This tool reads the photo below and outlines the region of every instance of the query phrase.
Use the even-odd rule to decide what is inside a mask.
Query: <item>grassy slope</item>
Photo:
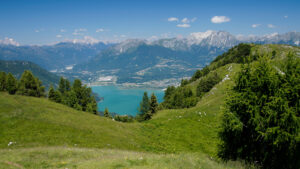
[[[0,158],[0,168],[19,168],[13,165],[16,164],[28,168],[76,168],[95,168],[100,165],[109,168],[194,168],[242,168],[241,163],[232,163],[226,164],[217,162],[213,159],[216,152],[217,138],[217,124],[219,123],[220,117],[217,112],[223,103],[224,90],[231,83],[229,80],[218,85],[211,93],[206,95],[198,104],[197,107],[189,109],[167,110],[160,111],[152,120],[142,123],[124,123],[116,122],[106,118],[100,117],[87,113],[74,110],[63,105],[51,102],[46,99],[12,95],[5,93],[0,93],[0,115]],[[230,65],[221,68],[216,71],[228,72]],[[238,69],[239,65],[233,65],[231,73]],[[8,142],[16,142],[9,146]],[[105,148],[100,150],[94,148]],[[198,112],[203,112],[200,116]],[[139,159],[142,155],[143,160]]]
[[[131,149],[137,149],[139,138],[136,138],[138,129],[138,124],[127,124],[116,122],[106,118],[96,116],[92,114],[77,111],[63,105],[51,102],[46,99],[42,98],[27,97],[15,95],[12,96],[2,92],[0,95],[0,105],[1,109],[0,114],[0,131],[1,135],[0,140],[0,147],[6,149],[8,142],[18,142],[12,147],[23,147],[46,146],[62,145],[84,147],[108,148]]]
[[[230,165],[220,164],[210,159],[215,157],[218,141],[217,133],[220,122],[221,115],[220,111],[226,97],[226,93],[233,84],[233,80],[240,67],[238,64],[231,64],[214,70],[224,76],[228,74],[230,79],[218,84],[200,100],[196,107],[188,109],[164,110],[157,113],[152,120],[141,123],[130,123],[130,124],[115,122],[109,119],[92,115],[84,112],[80,112],[62,105],[50,102],[46,99],[18,96],[11,96],[5,93],[0,93],[0,149],[0,168],[14,167],[11,161],[30,168],[40,168],[44,167],[53,168],[66,167],[60,164],[64,160],[68,161],[66,166],[72,168],[73,164],[80,168],[87,166],[92,169],[96,164],[113,168],[123,167],[138,168],[142,167],[149,168],[152,166],[159,168],[167,167],[172,168],[228,168],[233,167],[243,168],[238,164]],[[278,52],[278,56],[282,56],[287,47],[283,45],[255,46],[251,52],[274,49]],[[195,92],[197,81],[189,84]],[[148,159],[144,163],[139,160],[141,155]],[[15,143],[10,146],[6,145],[11,141]],[[107,160],[100,160],[99,156],[103,157]],[[104,148],[109,150],[94,149],[96,148]],[[175,155],[169,154],[161,154],[164,153],[175,153]],[[299,48],[294,48],[299,54]],[[129,157],[132,159],[125,159]]]

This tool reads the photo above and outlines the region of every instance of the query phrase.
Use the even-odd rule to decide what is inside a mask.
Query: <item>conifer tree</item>
[[[6,89],[6,79],[7,81],[6,73],[4,72],[0,72],[0,91],[5,91]]]
[[[61,94],[65,94],[64,93],[66,89],[66,80],[62,77],[60,77],[60,79],[58,89],[61,93]]]
[[[104,113],[104,117],[112,118],[111,117],[111,116],[109,112],[108,108],[105,108]]]
[[[48,99],[54,101],[55,101],[55,91],[52,84],[51,83],[48,93]]]
[[[45,95],[44,91],[45,89],[43,85],[42,87],[42,82],[37,78],[35,78],[31,72],[32,71],[25,70],[21,77],[20,82],[19,84],[17,93],[22,95],[31,96],[40,97]]]
[[[93,95],[91,98],[90,96],[90,100],[91,100],[87,105],[86,107],[86,111],[96,114],[97,114],[98,110],[97,112],[97,103]]]
[[[143,99],[142,97],[142,102],[140,104],[140,110],[141,114],[144,114],[148,112],[150,108],[150,105],[148,96],[147,92],[144,92]]]
[[[155,114],[156,113],[158,108],[158,104],[156,96],[155,97],[154,93],[152,93],[150,101],[150,111],[151,115]]]
[[[259,58],[258,63],[253,63],[250,65],[243,65],[229,99],[227,101],[223,117],[222,128],[219,134],[222,141],[219,151],[219,156],[225,160],[232,159],[243,159],[248,162],[257,163],[263,168],[299,168],[300,164],[299,158],[300,152],[300,142],[299,138],[300,124],[299,110],[300,76],[300,59],[289,55],[284,68],[279,71],[272,66],[268,57]]]
[[[70,91],[71,89],[70,81],[67,79],[65,79],[65,91]]]
[[[18,82],[16,78],[10,73],[8,73],[7,76],[6,85],[6,89],[9,93],[10,94],[15,94],[17,90],[17,84]]]

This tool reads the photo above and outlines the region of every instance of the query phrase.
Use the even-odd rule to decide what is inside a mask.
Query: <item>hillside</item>
[[[69,108],[63,105],[54,103],[45,99],[12,95],[0,92],[0,132],[2,136],[0,140],[0,166],[4,168],[25,166],[29,168],[87,168],[96,168],[100,165],[109,168],[125,167],[132,168],[161,168],[165,167],[180,168],[244,168],[245,166],[238,162],[224,164],[216,158],[217,146],[220,141],[218,135],[222,115],[221,111],[229,90],[233,86],[235,78],[240,69],[240,63],[225,63],[229,60],[233,61],[241,56],[235,52],[240,51],[239,46],[218,57],[209,67],[210,72],[203,77],[197,78],[185,85],[186,88],[191,88],[194,94],[198,83],[201,79],[216,73],[223,79],[216,85],[208,92],[203,95],[195,107],[189,108],[160,110],[151,120],[140,123],[122,123]],[[255,57],[258,52],[262,54],[275,54],[273,58],[274,65],[280,68],[282,61],[290,50],[300,55],[299,48],[285,45],[250,45],[250,55]]]
[[[60,78],[56,75],[42,68],[36,64],[31,62],[25,61],[8,61],[0,60],[0,71],[3,71],[7,73],[9,72],[11,73],[18,79],[20,78],[22,74],[25,70],[29,70],[37,77],[42,81],[45,86],[49,87],[51,85],[49,84],[58,85],[59,79]]]
[[[214,125],[212,122],[218,117],[209,110],[199,108],[192,110],[172,111],[172,110],[160,112],[153,120],[145,123],[124,123],[116,122],[106,118],[100,117],[84,112],[77,111],[60,104],[53,103],[45,99],[14,95],[12,96],[5,93],[0,93],[0,125],[2,136],[0,139],[1,154],[0,166],[6,168],[6,167],[19,168],[15,164],[32,168],[61,168],[78,166],[80,168],[85,168],[90,165],[93,168],[100,164],[104,166],[138,167],[151,168],[151,166],[174,166],[174,168],[197,168],[200,166],[207,168],[242,168],[241,164],[235,163],[223,164],[211,159],[216,149],[216,129],[211,130]],[[201,117],[194,110],[207,111],[207,116]],[[99,161],[99,156],[108,158]],[[199,118],[203,119],[203,123],[199,122]],[[45,147],[43,148],[33,148],[35,147]],[[183,130],[188,131],[183,133]],[[24,158],[29,157],[33,159]]]
[[[85,62],[97,54],[102,50],[111,45],[109,44],[100,43],[92,44],[75,43],[67,42],[62,42],[54,45],[34,46],[24,46],[2,45],[0,43],[0,60],[15,60],[30,61],[35,63],[47,70],[64,70],[67,66],[71,66],[80,63]]]

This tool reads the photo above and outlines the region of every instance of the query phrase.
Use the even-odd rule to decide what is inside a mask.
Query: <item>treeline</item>
[[[48,99],[55,102],[64,104],[75,109],[90,112],[97,114],[97,104],[95,98],[92,94],[91,88],[87,87],[86,85],[82,85],[81,81],[78,79],[74,80],[72,87],[71,84],[68,80],[61,77],[57,91],[51,84],[47,95],[45,91],[45,88],[40,80],[32,74],[32,72],[26,69],[21,76],[20,80],[18,80],[10,73],[6,74],[5,72],[0,72],[0,91],[6,91],[10,94],[15,94],[28,96],[39,97],[48,97]]]
[[[240,44],[230,49],[228,52],[218,56],[209,66],[206,66],[202,69],[195,72],[193,76],[189,79],[183,79],[179,87],[170,86],[166,89],[163,102],[160,106],[161,108],[174,109],[194,107],[197,103],[200,98],[206,93],[210,91],[215,85],[219,83],[222,79],[214,70],[220,67],[230,63],[241,63],[250,62],[254,60],[257,60],[258,56],[250,56],[251,49],[253,45],[251,44]],[[193,92],[192,87],[188,85],[200,79],[196,86],[196,90],[197,91]]]
[[[300,67],[300,59],[292,54],[288,54],[287,58],[280,67],[276,67],[269,63],[272,56],[259,58],[258,63],[244,64],[240,72],[230,95],[226,102],[221,129],[219,134],[222,141],[219,148],[218,156],[225,160],[232,160],[241,159],[247,162],[257,164],[263,168],[294,169],[300,167],[300,139],[299,135],[300,131]]]
[[[10,73],[6,74],[5,72],[0,72],[0,91],[6,91],[10,94],[15,94],[28,96],[41,97],[45,97],[45,88],[46,87],[42,86],[42,82],[31,73],[30,71],[26,70],[22,75],[19,81]]]
[[[68,80],[61,77],[59,83],[57,90],[56,91],[52,85],[51,84],[48,94],[48,99],[58,103],[61,103],[68,106],[76,109],[77,110],[90,112],[96,114],[97,114],[97,103],[95,97],[93,96],[91,88],[86,86],[87,85],[82,85],[82,83],[79,79],[75,79],[72,86]]]

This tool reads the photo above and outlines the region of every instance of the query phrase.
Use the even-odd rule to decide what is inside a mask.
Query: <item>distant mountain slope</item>
[[[68,42],[64,42],[53,45],[45,46],[22,46],[4,45],[0,45],[0,60],[19,60],[30,61],[35,63],[48,70],[64,69],[68,66],[88,61],[91,58],[110,45],[110,44],[99,43],[93,44],[74,43]]]
[[[29,70],[44,83],[42,84],[48,87],[51,83],[54,85],[58,85],[59,79],[60,78],[56,75],[47,71],[36,64],[31,62],[25,61],[6,61],[0,60],[0,71],[9,72],[11,72],[15,77],[19,79],[24,71],[25,70]]]
[[[149,42],[145,40],[135,39],[128,40],[108,48],[90,60],[86,63],[76,65],[73,70],[65,72],[65,76],[71,77],[77,76],[84,80],[85,82],[97,84],[110,81],[114,83],[127,83],[150,84],[156,81],[158,85],[162,80],[171,79],[180,79],[184,77],[190,77],[194,71],[208,65],[217,56],[226,51],[230,48],[243,42],[250,43],[264,44],[266,43],[299,45],[300,39],[300,32],[291,32],[284,34],[274,34],[261,37],[246,37],[242,38],[223,31],[208,31],[206,32],[201,32],[193,33],[186,38],[181,38],[161,39],[153,42]],[[168,83],[161,85],[168,86]]]

